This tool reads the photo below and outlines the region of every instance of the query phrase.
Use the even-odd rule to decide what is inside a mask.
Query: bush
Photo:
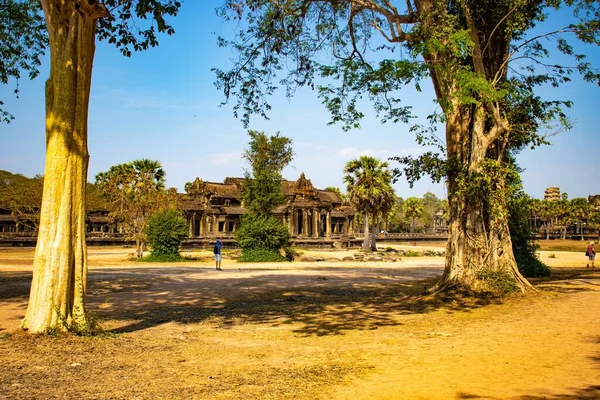
[[[287,261],[288,259],[280,254],[278,250],[268,249],[242,249],[241,255],[237,261],[240,262],[278,262]]]
[[[168,210],[155,213],[150,217],[145,233],[151,246],[151,254],[144,261],[159,261],[163,262],[174,261],[179,261],[183,258],[179,254],[179,249],[182,239],[187,236],[187,225],[185,220],[176,210]]]
[[[249,250],[267,250],[279,254],[279,249],[289,247],[290,236],[288,230],[279,219],[271,216],[265,216],[248,214],[243,216],[240,227],[236,232],[236,240],[238,244],[242,249],[242,255]]]
[[[520,272],[524,277],[540,277],[552,275],[550,268],[538,259],[537,254],[538,245],[532,238],[532,232],[529,223],[529,219],[531,215],[531,198],[519,192],[514,198],[510,199],[508,204],[509,214],[509,226],[513,250],[514,255]]]

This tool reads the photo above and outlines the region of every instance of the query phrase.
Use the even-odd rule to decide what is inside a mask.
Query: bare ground
[[[524,297],[467,299],[458,297],[439,300],[421,296],[422,290],[441,275],[444,259],[437,257],[406,258],[397,262],[332,262],[247,265],[225,260],[222,272],[215,270],[210,261],[161,265],[143,264],[127,261],[131,249],[91,248],[88,306],[108,333],[95,337],[25,335],[16,330],[25,311],[31,276],[32,249],[0,249],[0,399],[432,399],[600,399],[600,271],[586,269],[583,253],[541,252],[541,258],[554,268],[552,278],[533,281],[540,292]],[[320,252],[327,259],[341,258],[353,252]]]

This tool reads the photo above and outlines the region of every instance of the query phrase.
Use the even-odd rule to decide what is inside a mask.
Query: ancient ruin
[[[355,212],[352,206],[343,203],[338,194],[332,191],[317,189],[313,186],[310,180],[302,173],[298,181],[282,181],[282,189],[286,197],[286,202],[277,208],[274,213],[288,228],[292,237],[321,238],[330,238],[334,235],[350,235],[354,233],[354,220]],[[181,196],[180,205],[189,224],[189,238],[210,236],[221,237],[232,236],[240,224],[240,218],[246,212],[241,202],[243,178],[227,177],[223,183],[206,182],[198,178],[185,188],[187,193]]]

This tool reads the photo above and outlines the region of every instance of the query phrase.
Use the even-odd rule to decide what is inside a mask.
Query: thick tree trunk
[[[76,1],[42,0],[49,36],[51,60],[50,76],[46,84],[46,162],[42,205],[38,238],[34,259],[33,276],[29,303],[22,327],[30,332],[39,333],[55,327],[63,330],[74,325],[87,326],[85,303],[87,264],[85,236],[85,188],[88,168],[87,127],[88,106],[95,46],[96,19],[107,14],[105,8],[92,1]]]
[[[529,282],[520,274],[513,254],[507,216],[506,198],[499,196],[491,201],[488,195],[492,193],[503,193],[505,183],[503,178],[495,181],[487,193],[474,194],[459,185],[464,185],[465,172],[469,175],[480,173],[487,149],[484,144],[485,132],[482,124],[478,129],[477,116],[464,111],[453,114],[449,113],[447,124],[448,159],[459,159],[462,166],[467,166],[468,170],[456,171],[450,175],[447,183],[449,196],[449,226],[444,275],[432,290],[436,291],[454,287],[460,287],[478,291],[487,289],[483,272],[501,273],[515,282],[522,291],[533,288]]]
[[[370,248],[369,221],[369,217],[368,212],[365,212],[364,219],[364,233],[363,246],[363,250],[368,251]]]

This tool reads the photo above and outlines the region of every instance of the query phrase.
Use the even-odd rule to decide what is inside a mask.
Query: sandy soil
[[[108,333],[97,337],[32,337],[15,331],[25,311],[31,275],[32,249],[0,249],[0,399],[419,399],[600,399],[600,271],[586,269],[584,254],[565,252],[541,252],[541,259],[553,267],[553,277],[534,281],[539,293],[500,300],[488,298],[468,299],[456,297],[443,301],[421,296],[422,290],[440,276],[444,265],[441,257],[404,258],[397,262],[335,262],[354,252],[305,252],[331,261],[311,263],[239,264],[225,259],[222,272],[215,270],[208,252],[192,254],[206,257],[206,261],[165,265],[140,264],[128,260],[131,249],[91,247],[88,306]]]

